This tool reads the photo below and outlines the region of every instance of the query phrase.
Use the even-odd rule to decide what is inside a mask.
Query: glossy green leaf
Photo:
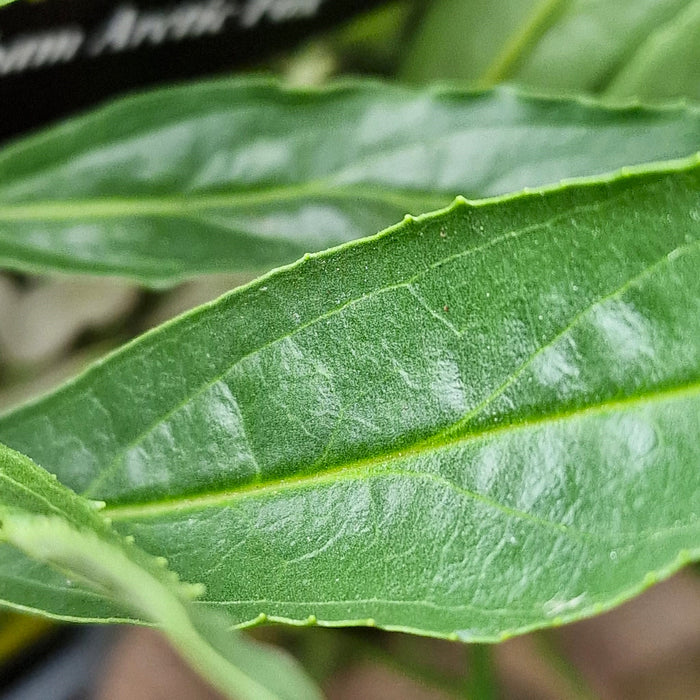
[[[583,92],[598,93],[610,90],[615,97],[674,98],[697,98],[700,90],[700,45],[697,27],[700,0],[506,0],[495,4],[486,0],[438,0],[432,3],[407,59],[404,76],[421,81],[448,78],[462,79],[479,86],[489,86],[505,80],[548,93],[566,94]]]
[[[314,92],[287,90],[269,81],[254,79],[193,84],[129,98],[6,148],[0,155],[0,265],[19,269],[124,275],[155,286],[203,273],[239,270],[265,270],[311,252],[376,232],[400,220],[407,211],[416,214],[446,206],[457,195],[484,197],[581,176],[604,173],[626,165],[686,156],[696,151],[700,140],[700,111],[693,109],[605,109],[597,105],[527,98],[504,89],[476,95],[451,89],[416,90],[372,82],[353,82]]]
[[[320,697],[314,687],[292,663],[281,654],[245,640],[226,626],[227,617],[195,609],[189,601],[193,594],[201,593],[200,587],[179,583],[177,576],[165,569],[160,561],[144,553],[129,540],[119,537],[96,511],[95,504],[75,495],[24,456],[0,445],[0,543],[25,557],[26,566],[52,567],[63,578],[65,587],[75,584],[108,600],[117,607],[159,626],[187,659],[222,692],[237,700],[280,700],[284,698],[303,700]]]
[[[269,619],[337,625],[368,624],[466,640],[487,640],[588,615],[616,605],[700,554],[700,168],[698,158],[659,170],[470,204],[460,199],[448,210],[406,222],[376,237],[303,259],[145,335],[52,395],[0,419],[0,439],[30,455],[79,493],[108,501],[107,512],[119,530],[132,535],[147,551],[165,555],[185,579],[206,583],[205,601],[242,624]],[[59,582],[38,577],[0,549],[0,589],[10,602],[42,595],[43,609],[64,616],[69,608]],[[78,613],[95,619],[105,615],[101,602],[82,601]]]

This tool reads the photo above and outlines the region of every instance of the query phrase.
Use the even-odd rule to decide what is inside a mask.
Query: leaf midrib
[[[446,206],[453,199],[453,195],[436,193],[357,185],[332,186],[321,182],[311,182],[300,185],[288,185],[257,190],[253,192],[228,192],[212,194],[193,194],[183,193],[178,196],[162,197],[94,197],[86,199],[49,200],[27,204],[0,204],[0,222],[56,221],[123,218],[144,216],[189,217],[196,213],[234,208],[252,207],[280,202],[315,200],[325,198],[344,200],[360,199],[384,203],[411,210],[433,210]]]
[[[683,400],[700,396],[700,381],[689,384],[631,396],[622,399],[610,400],[575,408],[567,412],[501,425],[474,433],[451,436],[439,443],[433,436],[410,447],[362,459],[327,470],[319,474],[303,474],[271,480],[213,492],[205,492],[176,499],[167,499],[137,503],[108,505],[102,512],[113,520],[120,521],[153,517],[223,505],[242,498],[263,496],[267,494],[337,482],[340,478],[353,479],[363,476],[380,476],[393,471],[385,469],[387,465],[423,455],[428,452],[447,450],[517,432],[531,430],[599,415],[603,415],[668,401]],[[490,504],[502,510],[507,507],[475,492],[469,492],[474,498]],[[507,508],[513,513],[535,519],[532,514]],[[561,528],[570,531],[565,525],[557,524]],[[409,476],[414,472],[405,472]]]

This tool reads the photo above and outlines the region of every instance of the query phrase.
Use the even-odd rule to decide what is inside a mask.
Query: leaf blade
[[[700,57],[695,39],[700,31],[700,3],[696,2],[688,5],[684,12],[669,23],[656,30],[608,85],[604,95],[613,99],[625,99],[631,95],[648,100],[656,100],[685,98],[696,101],[700,100],[700,77],[696,68]]]
[[[235,270],[261,271],[315,251],[372,233],[395,223],[408,211],[417,214],[445,206],[457,195],[483,197],[551,183],[566,178],[599,174],[626,165],[685,156],[696,150],[700,131],[700,111],[693,109],[608,109],[592,104],[537,99],[502,90],[489,93],[470,93],[448,88],[418,90],[372,82],[350,82],[314,92],[290,91],[271,81],[254,79],[211,82],[157,91],[125,99],[5,148],[0,155],[0,264],[19,270],[123,275],[156,287],[201,274]]]
[[[459,202],[449,210],[407,222],[377,237],[321,254],[276,272],[145,336],[54,395],[0,420],[1,438],[49,463],[72,488],[105,499],[114,522],[151,551],[166,551],[177,571],[208,584],[207,602],[245,624],[264,618],[337,624],[360,623],[483,642],[605,610],[698,555],[698,396],[699,346],[700,170],[696,158],[671,167],[478,203]]]

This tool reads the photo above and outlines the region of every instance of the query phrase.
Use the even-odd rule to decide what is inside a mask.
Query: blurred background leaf
[[[617,99],[638,97],[651,100],[700,98],[700,7],[698,0],[516,0],[435,0],[429,7],[408,51],[401,73],[408,80],[421,82],[443,79],[459,79],[481,88],[506,81],[549,94],[603,94]]]

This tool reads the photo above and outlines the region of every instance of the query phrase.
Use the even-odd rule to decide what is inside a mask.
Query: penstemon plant
[[[4,606],[64,620],[158,625],[191,664],[222,692],[237,698],[314,698],[320,693],[295,663],[236,630],[264,623],[373,626],[469,643],[492,642],[607,611],[700,557],[700,163],[700,112],[694,105],[613,105],[580,98],[539,97],[515,88],[406,87],[359,78],[318,89],[292,89],[265,78],[237,78],[164,89],[129,97],[6,147],[0,153],[0,264],[24,272],[118,275],[155,289],[212,272],[275,270],[135,339],[54,392],[0,416],[0,603]],[[524,36],[548,46],[530,23]]]

